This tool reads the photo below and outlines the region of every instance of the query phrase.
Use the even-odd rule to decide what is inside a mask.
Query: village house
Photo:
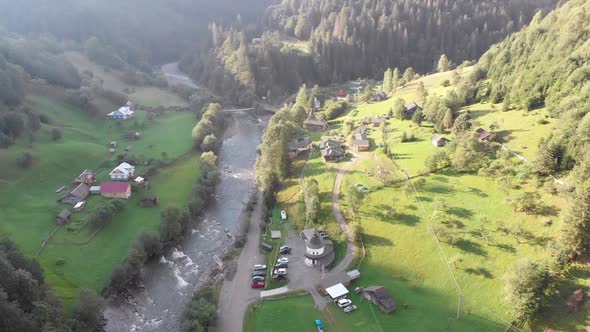
[[[381,102],[387,100],[388,98],[387,94],[385,92],[381,92],[376,94],[372,97],[372,101],[375,102]]]
[[[61,197],[59,201],[63,203],[74,205],[81,201],[85,200],[88,195],[90,190],[90,186],[84,183],[81,183],[72,190],[68,192]]]
[[[86,169],[78,176],[74,179],[74,183],[82,183],[86,184],[90,186],[91,185],[95,182],[95,174],[91,171]]]
[[[68,223],[71,217],[71,213],[72,214],[68,209],[63,209],[56,217],[55,219],[55,223],[59,225],[63,225]]]
[[[140,207],[144,208],[149,207],[153,207],[157,206],[157,198],[154,194],[153,196],[147,196],[143,198],[142,199],[139,204],[140,204]]]
[[[109,175],[113,181],[127,181],[132,177],[134,176],[135,167],[125,162],[123,162],[109,173]]]
[[[396,304],[389,294],[386,288],[382,286],[369,286],[371,287],[362,288],[359,293],[366,299],[370,301],[379,307],[383,312],[388,313],[393,312],[396,308]]]
[[[304,125],[307,129],[317,131],[323,131],[327,130],[328,126],[326,122],[327,121],[310,118],[311,119],[307,119],[304,123]]]
[[[101,196],[108,198],[127,199],[131,196],[131,187],[129,183],[123,182],[102,182],[101,185]]]
[[[90,194],[100,194],[100,186],[91,186],[89,190],[90,192]]]
[[[367,126],[363,125],[357,128],[353,136],[352,142],[352,146],[353,146],[355,151],[357,152],[362,151],[368,151],[370,148],[370,144],[369,140],[366,135],[366,127]]]
[[[288,143],[288,152],[289,158],[293,159],[297,157],[301,154],[308,152],[312,149],[313,146],[310,138],[309,137],[305,137],[303,138],[298,138]]]
[[[449,141],[448,139],[438,134],[434,134],[432,137],[432,144],[437,147],[442,147],[446,145]]]
[[[345,152],[341,145],[338,141],[332,140],[323,140],[319,145],[320,151],[323,158],[325,162],[336,162],[344,158]]]
[[[305,257],[304,261],[307,266],[316,267],[323,271],[329,268],[335,259],[334,245],[328,234],[321,230],[315,229],[305,229],[301,232],[301,236],[306,243],[306,251],[304,255]]]
[[[345,90],[341,89],[340,89],[336,91],[336,99],[339,100],[346,100],[348,96],[348,94]]]
[[[108,114],[107,115],[108,118],[116,120],[125,120],[129,119],[133,117],[135,112],[135,107],[133,103],[129,102],[127,102],[127,104],[119,109]]]
[[[478,135],[478,139],[481,141],[490,141],[491,139],[492,134],[482,128],[478,128],[476,131],[476,132]]]
[[[405,110],[404,111],[406,118],[412,118],[415,112],[423,109],[415,102],[409,102],[404,105]]]

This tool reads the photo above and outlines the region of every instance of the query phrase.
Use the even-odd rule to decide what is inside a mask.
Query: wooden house
[[[71,216],[72,213],[67,209],[64,209],[56,216],[55,221],[56,224],[61,225],[67,224],[70,220]]]

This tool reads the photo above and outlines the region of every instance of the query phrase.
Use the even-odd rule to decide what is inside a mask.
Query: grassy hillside
[[[61,194],[54,193],[56,189],[71,182],[73,178],[85,169],[101,170],[98,179],[108,179],[108,172],[116,165],[115,156],[108,152],[108,143],[112,140],[119,141],[118,154],[128,145],[132,147],[131,154],[142,161],[150,158],[161,159],[164,151],[169,161],[190,153],[192,146],[190,132],[196,120],[191,113],[166,113],[153,120],[146,120],[144,111],[138,111],[136,119],[120,123],[101,118],[90,118],[84,113],[52,98],[40,96],[31,96],[28,101],[33,108],[49,116],[52,120],[52,125],[43,125],[38,138],[32,144],[24,139],[0,154],[0,167],[3,171],[0,180],[0,233],[13,239],[28,256],[35,256],[43,242],[55,227],[53,219],[62,208],[72,208],[57,202]],[[159,209],[170,205],[185,206],[198,173],[197,155],[187,155],[163,170],[151,179],[149,193],[157,194],[160,204],[156,209],[139,209],[138,202],[147,192],[142,188],[127,202],[124,209],[109,225],[92,237],[94,230],[84,223],[86,216],[94,209],[106,203],[106,199],[94,196],[88,198],[88,205],[84,212],[74,214],[70,225],[60,228],[38,258],[44,268],[47,280],[67,306],[74,301],[80,287],[99,291],[106,285],[111,271],[126,255],[129,247],[142,229],[155,231],[159,227]],[[16,167],[15,159],[25,151],[33,154],[33,166],[25,170]],[[136,141],[126,141],[123,137],[128,130],[141,131],[141,138]],[[54,126],[63,132],[63,138],[57,142],[52,141],[49,133]]]
[[[557,237],[560,222],[558,215],[565,202],[565,197],[544,192],[531,178],[506,193],[494,179],[480,175],[458,173],[450,169],[435,174],[419,176],[426,170],[425,159],[438,149],[430,143],[434,130],[428,122],[420,127],[408,120],[392,119],[388,121],[387,142],[394,153],[394,159],[389,159],[378,146],[383,141],[381,128],[370,128],[368,134],[373,148],[345,174],[343,189],[358,182],[369,188],[357,217],[362,226],[367,255],[360,269],[362,276],[354,286],[384,285],[399,305],[395,314],[385,315],[356,296],[350,297],[360,309],[348,316],[332,305],[331,308],[341,331],[387,331],[391,330],[424,331],[437,330],[444,326],[453,331],[505,331],[512,317],[504,301],[504,276],[511,271],[512,264],[523,257],[547,258],[546,244]],[[498,137],[505,145],[534,160],[539,141],[557,130],[557,121],[549,117],[547,109],[528,111],[514,109],[503,113],[499,104],[482,103],[465,106],[459,112],[470,112],[474,127],[495,128]],[[351,119],[357,126],[359,119],[387,114],[397,98],[418,102],[417,85],[422,82],[429,94],[446,95],[452,87],[444,87],[442,83],[451,78],[451,72],[447,72],[421,78],[400,89],[389,100],[378,103],[363,103],[356,105],[341,117],[331,122],[331,134],[346,133],[342,125]],[[573,281],[558,283],[559,291],[538,327],[550,326],[558,330],[577,330],[585,325],[586,310],[573,314],[566,314],[564,303],[573,289],[590,285],[587,267],[576,265]],[[300,227],[305,219],[299,177],[302,160],[297,160],[292,178],[286,180],[278,196],[279,204],[290,212],[290,222]],[[323,204],[329,206],[333,182],[332,167],[313,155],[304,174],[319,181]],[[525,191],[540,193],[543,207],[540,212],[528,214],[514,211],[510,199]],[[441,254],[449,260],[452,273],[462,291],[461,320],[456,320],[458,297],[452,278],[445,266]],[[388,169],[396,181],[385,186],[375,175],[382,168]],[[321,227],[335,232],[336,227],[329,210],[321,209],[329,214],[321,218]],[[445,212],[433,219],[434,203],[442,198],[446,203]],[[400,168],[417,177],[413,180],[416,190],[404,180]],[[428,226],[429,221],[442,240],[440,250]],[[404,132],[415,136],[415,141],[403,143],[400,139]],[[340,199],[348,213],[346,191]],[[462,76],[467,75],[472,69],[466,68],[458,72]],[[268,307],[280,306],[273,301],[263,304]],[[510,162],[516,165],[524,163],[514,157]],[[553,226],[543,224],[546,219],[553,219]],[[393,216],[385,214],[391,207],[395,212]],[[518,231],[506,234],[505,229]],[[447,137],[454,139],[453,134],[447,133]],[[314,135],[316,143],[320,136]]]
[[[95,64],[82,54],[77,52],[67,52],[66,57],[80,72],[89,71],[93,73],[95,78],[100,78],[103,82],[103,86],[111,90],[128,95],[130,101],[145,106],[186,106],[188,102],[179,96],[169,91],[152,86],[137,86],[125,83],[121,77],[122,73],[104,69],[104,67]]]

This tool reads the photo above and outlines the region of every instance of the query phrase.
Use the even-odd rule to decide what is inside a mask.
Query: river
[[[222,173],[221,180],[216,189],[215,199],[208,207],[201,222],[192,229],[182,243],[168,252],[158,260],[148,263],[143,270],[143,287],[119,303],[109,302],[105,311],[107,323],[104,329],[108,332],[153,331],[179,331],[182,314],[195,289],[207,281],[211,271],[219,264],[224,253],[231,249],[234,235],[238,230],[245,203],[255,189],[254,165],[257,155],[256,149],[260,143],[263,129],[267,122],[257,117],[244,113],[232,113],[228,118],[229,125],[225,131],[223,144],[219,152],[219,166]]]

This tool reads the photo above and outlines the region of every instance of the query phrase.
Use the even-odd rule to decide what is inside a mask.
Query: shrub
[[[63,137],[62,133],[59,129],[55,128],[53,128],[51,132],[51,136],[53,141],[57,141],[61,139]]]
[[[31,167],[32,166],[33,158],[32,154],[28,152],[24,152],[21,156],[17,158],[16,162],[18,167],[22,168],[23,169],[27,169]]]
[[[445,87],[449,87],[451,84],[449,80],[447,79],[445,80],[441,83],[441,86]]]

